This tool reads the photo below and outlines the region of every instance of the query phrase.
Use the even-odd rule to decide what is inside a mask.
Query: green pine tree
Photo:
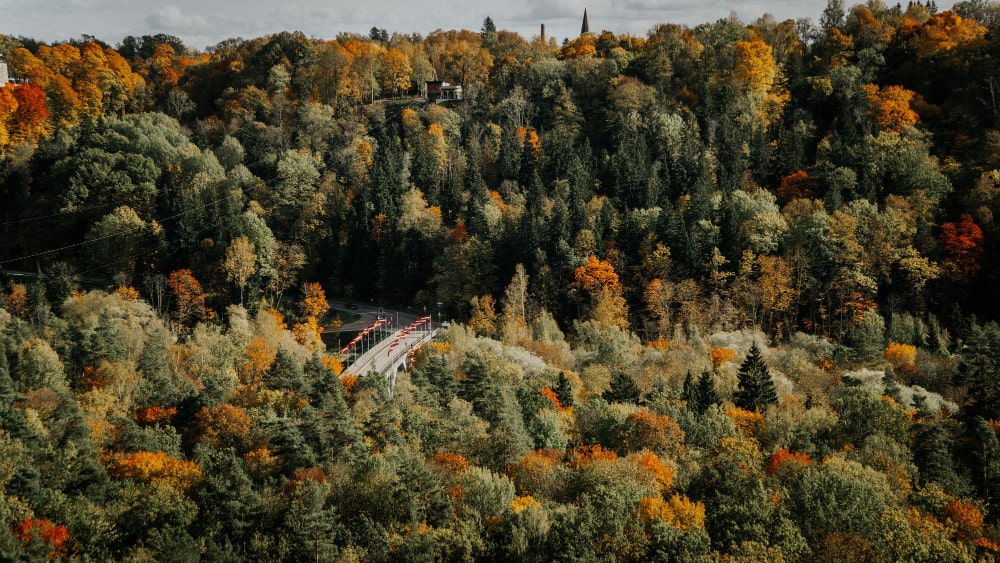
[[[697,381],[696,392],[697,400],[697,409],[700,414],[704,414],[709,407],[718,403],[718,396],[716,391],[714,378],[710,372],[704,371]]]
[[[563,407],[570,407],[574,405],[574,399],[573,390],[564,372],[561,371],[554,391],[558,400]]]
[[[777,402],[777,396],[772,378],[755,342],[738,371],[738,389],[734,397],[734,403],[739,407],[751,411],[763,411],[769,405]]]
[[[623,371],[617,369],[613,375],[608,389],[601,396],[610,403],[629,403],[638,404],[640,397],[640,391],[636,383],[632,377]]]
[[[690,370],[688,370],[685,377],[683,384],[681,397],[682,399],[690,410],[697,410],[699,403],[697,393],[697,389],[695,381]]]

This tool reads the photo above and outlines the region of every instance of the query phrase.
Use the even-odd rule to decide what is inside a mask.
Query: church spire
[[[583,17],[581,32],[581,35],[585,34],[590,32],[586,6]]]

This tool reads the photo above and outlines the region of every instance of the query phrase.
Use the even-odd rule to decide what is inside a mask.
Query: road
[[[399,327],[405,326],[415,321],[419,317],[413,314],[397,311],[384,310],[380,307],[355,302],[340,300],[328,300],[331,310],[360,315],[361,318],[351,323],[347,323],[336,329],[325,328],[323,332],[358,332],[371,325],[377,320],[379,313],[384,311],[386,317],[392,319],[392,327]]]

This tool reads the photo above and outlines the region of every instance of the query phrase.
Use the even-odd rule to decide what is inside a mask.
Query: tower
[[[590,32],[586,6],[585,8],[582,24],[581,31],[581,36]]]

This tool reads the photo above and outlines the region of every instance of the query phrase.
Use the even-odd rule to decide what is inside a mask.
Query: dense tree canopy
[[[91,37],[55,44],[0,35],[0,51],[18,82],[0,85],[0,493],[0,559],[363,561],[414,560],[994,560],[1000,550],[995,496],[1000,494],[1000,367],[998,213],[1000,202],[1000,4],[973,0],[940,12],[934,2],[850,5],[831,0],[816,22],[725,19],[692,27],[664,23],[643,36],[589,33],[560,44],[510,33],[487,16],[480,29],[405,35],[380,28],[327,40],[292,32],[223,42],[201,53],[166,34],[125,38],[115,49]],[[355,320],[343,302],[382,305],[454,321],[406,359],[408,370],[388,378],[351,372],[352,357],[335,353],[340,320]],[[427,105],[422,89],[434,77],[463,87],[464,99]]]

